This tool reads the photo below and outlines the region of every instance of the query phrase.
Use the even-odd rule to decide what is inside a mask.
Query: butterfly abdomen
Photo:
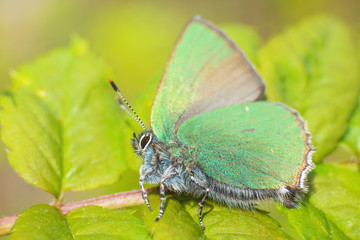
[[[289,190],[285,188],[275,189],[266,189],[268,190],[260,189],[241,188],[239,187],[230,185],[219,181],[213,178],[207,176],[207,181],[210,189],[209,194],[210,198],[217,202],[225,204],[229,206],[234,207],[245,209],[252,209],[254,201],[272,198],[278,201],[284,205],[289,208],[296,208],[303,194],[303,190]]]

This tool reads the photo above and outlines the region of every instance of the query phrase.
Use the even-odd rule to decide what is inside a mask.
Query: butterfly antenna
[[[140,118],[134,110],[126,100],[121,93],[115,84],[110,78],[109,81],[109,82],[114,90],[120,97],[121,99],[118,98],[116,99],[122,109],[126,111],[129,115],[139,123],[142,127],[147,133],[147,130],[144,124]],[[125,107],[127,106],[131,111],[131,112]]]

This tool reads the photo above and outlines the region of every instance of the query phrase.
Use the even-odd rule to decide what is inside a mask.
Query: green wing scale
[[[301,179],[301,174],[309,165],[307,158],[311,151],[308,138],[304,124],[296,112],[281,104],[268,102],[254,102],[230,106],[221,108],[198,115],[186,121],[180,126],[177,136],[180,142],[193,149],[192,153],[198,167],[202,169],[204,173],[221,182],[242,188],[261,189],[277,189],[284,187],[291,189],[302,188],[303,179]]]
[[[232,105],[257,100],[263,96],[264,88],[264,84],[251,65],[246,59],[243,54],[221,31],[211,24],[198,18],[193,18],[184,30],[172,54],[163,77],[153,104],[150,123],[152,129],[156,136],[165,141],[173,140],[176,136],[176,132],[180,125],[186,120],[198,114],[224,106]]]

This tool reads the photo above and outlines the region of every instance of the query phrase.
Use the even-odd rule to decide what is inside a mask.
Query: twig
[[[98,197],[77,202],[70,203],[60,206],[59,210],[64,216],[71,211],[78,208],[92,205],[93,206],[101,206],[110,209],[115,209],[134,206],[139,205],[143,203],[142,195],[140,190],[135,190],[133,191],[123,192],[102,196]],[[147,189],[147,193],[151,191],[155,188],[151,188]]]
[[[57,206],[61,214],[65,215],[75,209],[87,206],[99,206],[104,207],[110,209],[116,209],[134,206],[139,205],[143,203],[142,195],[140,190],[136,190],[134,191],[122,192],[103,196],[76,202],[65,204],[66,205]],[[18,215],[13,215],[15,216],[11,216],[5,217],[0,219],[0,236],[2,235],[9,234],[13,225],[18,217]],[[149,188],[145,190],[149,193],[156,188]]]

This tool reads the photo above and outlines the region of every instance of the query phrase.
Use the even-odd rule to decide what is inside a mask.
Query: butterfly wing
[[[179,140],[190,148],[197,165],[204,173],[221,182],[242,188],[261,189],[277,189],[285,186],[291,189],[305,189],[306,174],[313,168],[311,157],[312,151],[310,144],[310,135],[306,130],[305,124],[296,112],[279,103],[261,102],[253,102],[220,108],[196,116],[184,122],[180,127],[177,134]]]
[[[153,104],[150,122],[151,128],[157,137],[165,141],[173,140],[180,125],[186,120],[194,116],[223,106],[227,106],[256,100],[262,97],[265,87],[262,81],[251,65],[246,59],[241,51],[217,28],[211,24],[195,16],[184,29],[172,54],[163,77]]]

